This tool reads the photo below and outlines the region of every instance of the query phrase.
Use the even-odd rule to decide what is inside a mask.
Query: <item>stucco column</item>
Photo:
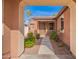
[[[61,29],[61,18],[60,16],[57,20],[57,33],[59,33]]]
[[[55,20],[56,22],[56,33],[57,31],[57,19]]]
[[[4,35],[5,35],[5,37],[8,37],[3,39],[5,39],[5,42],[8,41],[6,45],[6,47],[4,46],[4,50],[5,50],[4,52],[5,53],[6,51],[9,52],[10,57],[12,59],[12,58],[15,58],[15,59],[18,58],[22,53],[24,51],[24,36],[23,36],[23,31],[25,31],[23,29],[25,29],[23,28],[23,16],[20,15],[20,13],[19,13],[19,3],[20,3],[20,0],[4,0],[4,21],[3,21],[5,25],[4,31],[5,30],[5,34]],[[22,12],[24,12],[22,10],[20,11],[22,15],[24,14]],[[8,50],[5,50],[5,49],[7,46]],[[21,18],[19,18],[19,15]],[[3,58],[6,59],[6,58]],[[7,35],[7,34],[9,34]],[[7,44],[9,44],[7,45]],[[7,56],[7,57],[9,57]],[[5,43],[4,43],[5,44]],[[4,56],[5,57],[5,56]]]
[[[54,23],[55,25],[54,28],[56,32],[57,21],[55,19]]]
[[[64,14],[64,39],[63,40],[65,44],[69,47],[70,47],[70,8],[69,8],[64,12],[63,16]]]
[[[45,22],[45,26],[46,30],[45,28],[47,34],[48,28],[48,22]]]
[[[76,6],[74,2],[71,4],[70,5],[70,49],[72,53],[76,56]]]
[[[37,22],[37,31],[39,34],[39,26],[40,22],[38,20]]]

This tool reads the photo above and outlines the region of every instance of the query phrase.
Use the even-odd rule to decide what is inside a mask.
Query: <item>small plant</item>
[[[27,35],[29,36],[27,37],[32,37],[33,35],[32,31],[31,33],[30,31]]]
[[[38,32],[36,35],[36,39],[40,39],[40,34]]]
[[[52,32],[50,35],[50,39],[55,40],[53,41],[57,41],[57,33],[56,32]]]
[[[40,39],[40,35],[37,31],[36,29],[34,32],[34,34],[36,38],[36,39]]]
[[[33,47],[35,43],[35,39],[30,38],[26,38],[28,39],[25,39],[24,44],[25,49],[26,47],[29,48]]]
[[[30,32],[29,31],[28,36],[26,39],[25,37],[24,44],[25,49],[27,47],[28,48],[32,48],[30,47],[34,46],[35,42],[36,42],[35,37],[34,37],[32,32]]]

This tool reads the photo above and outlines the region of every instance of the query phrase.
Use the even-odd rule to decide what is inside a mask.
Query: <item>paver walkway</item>
[[[38,42],[39,44],[36,44],[34,47],[30,48],[26,48],[24,53],[23,54],[20,58],[21,59],[72,59],[70,58],[64,58],[64,56],[56,55],[54,51],[54,48],[53,48],[49,39],[49,37],[45,37],[45,38],[39,40]],[[42,43],[40,43],[40,42],[41,42]],[[62,58],[59,58],[60,57]]]

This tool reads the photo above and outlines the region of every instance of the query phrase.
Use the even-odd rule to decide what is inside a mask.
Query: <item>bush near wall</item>
[[[28,36],[26,39],[25,37],[24,44],[25,49],[26,47],[29,48],[34,46],[36,41],[34,36],[32,32],[30,32],[29,31]]]
[[[50,35],[50,39],[55,40],[53,41],[57,41],[57,32],[53,31],[55,32],[51,32]]]

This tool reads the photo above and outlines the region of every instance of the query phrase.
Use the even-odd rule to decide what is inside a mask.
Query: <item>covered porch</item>
[[[38,29],[37,27],[38,31],[38,34],[39,32],[41,36],[49,35],[50,32],[55,31],[56,31],[56,25],[55,21],[38,21]]]
[[[36,20],[37,24],[37,29],[36,29],[38,33],[39,33],[41,37],[46,37],[44,36],[49,35],[50,32],[55,31],[56,31],[56,20],[52,18],[48,18],[44,17],[45,18],[39,17],[41,18],[35,19],[34,18],[34,22]]]

